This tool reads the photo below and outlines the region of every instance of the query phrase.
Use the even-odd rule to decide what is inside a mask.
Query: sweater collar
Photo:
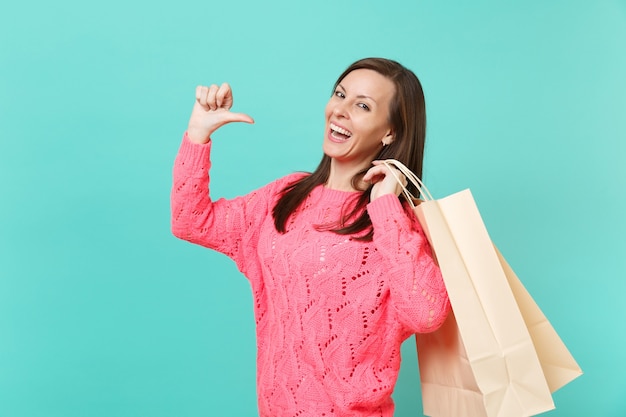
[[[328,201],[344,202],[351,199],[356,199],[361,195],[362,191],[345,191],[328,188],[323,185],[319,185],[313,190],[312,194],[316,194],[322,199]]]

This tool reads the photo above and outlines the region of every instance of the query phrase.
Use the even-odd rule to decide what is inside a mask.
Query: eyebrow
[[[373,101],[375,103],[377,103],[376,100],[369,96],[365,95],[357,95],[357,98],[366,98]],[[341,84],[339,82],[338,87],[340,87],[345,91],[346,91],[345,87]]]

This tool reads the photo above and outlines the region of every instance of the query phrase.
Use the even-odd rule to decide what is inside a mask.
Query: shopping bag
[[[425,415],[438,417],[453,416],[482,417],[488,415],[481,393],[478,387],[461,338],[454,315],[452,312],[441,328],[432,333],[416,335],[424,411]],[[550,391],[554,392],[582,374],[580,368],[547,319],[499,252],[498,256],[532,339],[545,377]]]
[[[413,196],[404,188],[403,192],[412,205],[437,257],[450,299],[453,312],[441,328],[433,333],[417,335],[417,344],[424,414],[435,417],[521,417],[539,414],[555,408],[550,391],[581,374],[580,369],[540,311],[528,320],[541,335],[534,341],[512,288],[519,292],[521,284],[491,242],[470,191],[465,190],[440,200],[434,200],[418,178],[397,161],[390,160],[385,163],[398,169],[419,189],[426,201],[416,206]],[[549,377],[555,381],[549,383],[537,350],[547,350],[540,356],[553,364],[565,360],[560,354],[564,351],[569,373],[567,377]],[[535,313],[538,308],[524,289],[519,297],[521,304]],[[542,343],[549,339],[563,348],[553,350],[549,343]]]
[[[546,379],[552,393],[583,374],[581,369],[544,314],[496,247],[497,254],[522,315],[535,347]]]

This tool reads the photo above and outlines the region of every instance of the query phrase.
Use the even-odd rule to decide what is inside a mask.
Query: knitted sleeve
[[[211,142],[205,145],[192,143],[185,134],[175,161],[173,171],[173,184],[171,192],[171,232],[178,238],[219,251],[232,258],[242,272],[246,273],[246,261],[251,262],[256,256],[253,252],[257,242],[261,223],[270,216],[276,194],[284,187],[286,180],[279,180],[246,195],[228,200],[221,198],[215,201],[211,199],[209,189],[210,150]]]
[[[424,333],[434,331],[442,325],[450,309],[450,305],[446,289],[439,268],[433,258],[430,246],[421,227],[412,212],[407,212],[395,195],[385,195],[369,203],[368,210],[374,229],[373,241],[377,249],[381,254],[389,272],[390,300],[400,322],[414,333]]]

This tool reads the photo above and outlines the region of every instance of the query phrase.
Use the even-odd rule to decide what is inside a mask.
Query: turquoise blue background
[[[122,1],[96,2],[62,0],[11,2],[0,7],[0,417],[255,416],[255,343],[250,291],[245,281],[228,258],[174,239],[169,232],[169,193],[172,163],[187,122],[196,84],[230,82],[235,92],[235,108],[256,118],[256,125],[229,125],[214,136],[213,196],[238,196],[292,171],[314,169],[321,155],[323,109],[336,76],[356,58],[379,55],[399,60],[418,74],[425,88],[428,113],[428,136],[425,179],[438,198],[470,186],[491,234],[585,371],[585,375],[554,394],[557,408],[546,416],[626,416],[626,245],[626,193],[626,4],[625,0],[491,1],[190,1],[174,2]],[[422,416],[415,350],[411,340],[404,347],[404,362],[396,392],[397,417]]]

